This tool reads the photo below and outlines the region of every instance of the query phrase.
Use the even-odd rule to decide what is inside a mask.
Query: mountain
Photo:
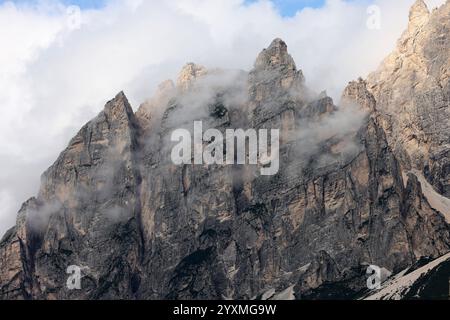
[[[417,169],[423,173],[427,179],[439,193],[450,198],[450,111],[448,107],[450,99],[450,64],[449,60],[450,44],[450,24],[449,20],[450,10],[448,2],[439,9],[430,14],[423,1],[416,1],[410,12],[410,20],[408,28],[402,36],[395,51],[387,57],[379,69],[368,77],[367,86],[377,102],[376,106],[382,117],[383,127],[386,132],[391,146],[405,170]]]
[[[325,92],[318,94],[307,88],[303,73],[297,67],[284,41],[276,39],[260,53],[251,71],[210,69],[190,63],[183,68],[176,83],[169,80],[161,84],[157,93],[134,113],[123,91],[107,103],[103,111],[79,131],[56,161],[43,175],[39,194],[23,204],[14,227],[0,240],[0,299],[318,299],[405,298],[433,296],[435,265],[447,262],[450,249],[450,129],[450,49],[450,1],[430,14],[423,1],[418,0],[411,9],[409,26],[392,54],[366,79],[349,82],[338,107]],[[175,165],[171,160],[171,133],[178,128],[192,129],[193,121],[202,120],[204,130],[214,128],[223,133],[228,129],[281,129],[279,173],[272,176],[260,175],[261,165]],[[391,288],[386,292],[367,292],[367,269],[369,265],[379,266],[389,276],[381,288]],[[81,290],[71,290],[67,285],[69,266],[77,266],[82,269]],[[450,274],[445,264],[439,271],[439,279]]]
[[[448,300],[450,292],[449,290],[450,254],[446,254],[438,259],[431,261],[429,257],[424,257],[411,267],[406,269],[394,276],[384,283],[381,289],[371,293],[363,298],[366,300],[399,300],[403,299],[414,300],[420,299],[429,300]]]

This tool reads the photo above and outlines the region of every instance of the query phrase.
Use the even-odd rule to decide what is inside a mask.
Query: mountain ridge
[[[302,71],[298,69],[283,40],[276,39],[259,54],[251,71],[209,70],[191,63],[184,67],[176,83],[170,80],[161,84],[157,93],[134,113],[123,91],[107,103],[103,111],[80,130],[54,163],[43,175],[38,195],[24,203],[18,215],[16,226],[7,232],[0,242],[0,299],[247,299],[270,297],[305,299],[349,299],[358,297],[366,291],[366,268],[374,264],[396,275],[424,257],[439,258],[450,252],[450,226],[430,199],[430,188],[448,199],[449,157],[449,41],[450,1],[430,14],[423,1],[418,0],[410,11],[410,23],[397,48],[369,78],[350,82],[345,90],[339,108],[325,93],[317,94],[307,88]],[[271,177],[258,176],[256,166],[216,165],[208,168],[192,165],[175,166],[170,160],[170,132],[178,128],[191,128],[193,120],[202,120],[205,127],[223,131],[229,128],[279,128],[281,132],[280,173]],[[75,265],[83,269],[82,290],[70,290],[66,285],[67,267]]]

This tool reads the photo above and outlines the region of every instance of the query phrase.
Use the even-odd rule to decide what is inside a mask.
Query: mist
[[[65,147],[70,139],[84,123],[94,117],[117,92],[124,90],[135,110],[144,101],[152,95],[159,83],[168,78],[174,79],[183,65],[189,61],[204,65],[209,69],[216,68],[250,70],[258,53],[278,36],[286,41],[299,69],[303,70],[307,86],[319,92],[325,89],[336,101],[348,81],[367,76],[394,47],[397,39],[406,27],[409,7],[415,0],[388,1],[384,0],[372,1],[366,0],[356,1],[328,0],[323,8],[305,8],[292,17],[283,17],[272,2],[261,0],[249,4],[241,0],[175,0],[170,2],[129,0],[121,1],[109,0],[104,8],[82,10],[78,22],[63,3],[53,0],[15,3],[9,2],[0,5],[0,35],[3,44],[0,55],[0,142],[2,146],[0,153],[0,206],[0,234],[13,225],[21,203],[37,193],[41,174]],[[372,4],[379,5],[381,12],[380,29],[372,30],[367,27],[367,7]],[[428,1],[430,7],[444,2],[443,0]]]

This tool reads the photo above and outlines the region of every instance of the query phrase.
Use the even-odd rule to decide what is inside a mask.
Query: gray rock
[[[155,97],[144,103],[135,116],[123,92],[118,94],[97,117],[83,127],[44,175],[38,196],[26,202],[19,213],[16,225],[0,241],[0,299],[241,299],[287,297],[302,299],[355,298],[366,289],[366,267],[372,263],[393,274],[412,266],[424,256],[438,258],[450,251],[450,227],[442,214],[431,207],[416,176],[408,171],[418,167],[441,194],[448,195],[448,76],[448,35],[449,7],[448,3],[439,10],[425,15],[420,4],[413,10],[410,29],[402,39],[404,43],[383,67],[368,79],[350,83],[338,108],[325,93],[317,95],[306,87],[302,71],[298,70],[283,41],[278,38],[258,56],[253,70],[248,73],[205,69],[190,63],[184,68],[176,86],[171,82],[165,82]],[[223,131],[227,128],[278,128],[282,131],[280,172],[274,176],[259,176],[257,166],[218,165],[210,166],[190,165],[176,166],[170,160],[172,130],[182,127],[190,129],[194,120],[202,120],[205,126]],[[73,265],[83,268],[82,290],[68,290],[66,268]],[[420,51],[421,66],[414,65],[404,50]],[[412,39],[417,33],[420,41],[416,45]],[[421,32],[412,34],[419,24]]]

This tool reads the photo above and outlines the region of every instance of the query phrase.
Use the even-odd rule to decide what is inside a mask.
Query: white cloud
[[[347,82],[374,69],[385,55],[394,47],[397,38],[406,26],[408,10],[413,0],[390,1],[386,0],[371,1],[367,0],[355,1],[329,0],[324,8],[316,9],[304,9],[291,18],[282,18],[271,2],[262,0],[247,6],[243,0],[178,0],[166,1],[146,0],[111,1],[103,9],[82,11],[80,28],[74,28],[65,6],[55,1],[46,0],[34,5],[14,5],[10,3],[0,5],[0,38],[2,42],[0,54],[0,156],[0,233],[13,224],[17,210],[26,198],[36,193],[40,175],[83,124],[101,110],[103,104],[123,88],[135,107],[150,95],[158,83],[167,78],[173,78],[184,63],[192,61],[212,67],[239,68],[249,70],[260,50],[268,45],[274,37],[282,37],[286,42],[299,67],[303,69],[309,85],[318,91],[325,89],[336,98]],[[379,5],[382,13],[381,29],[373,32],[366,27],[367,7],[373,3]],[[434,6],[444,0],[431,0]]]

